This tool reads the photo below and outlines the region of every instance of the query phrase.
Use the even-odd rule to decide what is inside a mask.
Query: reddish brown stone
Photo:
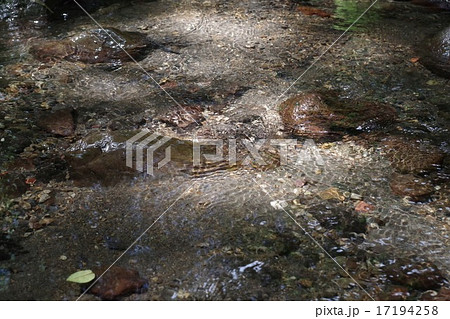
[[[286,129],[292,131],[295,135],[304,136],[318,136],[332,133],[330,127],[333,120],[336,120],[338,116],[334,114],[325,103],[320,95],[315,93],[302,93],[283,102],[280,106],[280,114]]]
[[[105,267],[93,270],[97,278],[101,277],[90,290],[89,292],[100,297],[101,298],[107,300],[113,300],[119,297],[142,292],[148,284],[147,280],[143,279],[136,270],[124,268],[116,266],[113,266],[104,273],[107,268]]]
[[[375,208],[376,207],[372,205],[363,201],[358,201],[355,205],[355,211],[360,212],[369,212],[374,210]]]
[[[311,137],[338,136],[371,131],[383,128],[393,123],[396,119],[397,115],[395,110],[392,106],[381,103],[363,100],[353,100],[340,98],[335,92],[326,92],[322,94],[311,92],[309,93],[302,93],[287,100],[280,104],[280,113],[285,129],[295,135]]]

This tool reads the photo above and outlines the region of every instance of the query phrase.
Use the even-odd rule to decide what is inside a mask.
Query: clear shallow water
[[[439,189],[428,203],[413,203],[393,194],[389,186],[394,169],[368,137],[361,136],[354,142],[347,140],[328,145],[318,143],[324,166],[312,160],[283,167],[223,169],[207,174],[186,174],[176,165],[151,177],[138,176],[108,185],[80,186],[50,171],[23,196],[4,210],[3,227],[28,252],[20,254],[12,248],[13,259],[2,261],[1,267],[16,281],[0,293],[3,299],[76,299],[81,291],[63,280],[77,269],[110,264],[166,209],[171,208],[120,261],[120,265],[137,269],[150,283],[147,293],[131,295],[128,299],[211,299],[215,300],[234,299],[327,299],[358,300],[370,298],[303,232],[302,227],[376,299],[390,299],[389,291],[401,288],[406,299],[417,299],[426,290],[390,280],[384,265],[402,258],[416,266],[422,261],[434,263],[444,276],[448,276],[448,170],[445,166],[427,176]],[[132,5],[115,4],[92,14],[101,24],[131,31],[140,31],[179,54],[159,49],[151,51],[139,64],[183,105],[199,105],[206,111],[202,126],[176,129],[158,122],[157,117],[178,108],[135,63],[87,65],[64,61],[42,64],[29,55],[25,38],[51,39],[95,26],[88,18],[81,16],[62,22],[43,23],[37,28],[26,28],[29,18],[2,21],[3,43],[20,42],[3,50],[2,82],[4,137],[12,145],[24,131],[35,148],[5,154],[11,158],[36,156],[40,151],[51,159],[75,150],[81,152],[97,147],[107,152],[121,147],[129,134],[144,127],[172,137],[190,139],[194,136],[223,138],[238,137],[272,138],[281,132],[282,127],[276,106],[290,95],[313,89],[338,90],[345,97],[360,97],[391,103],[399,112],[399,122],[393,131],[429,141],[448,153],[448,82],[409,62],[425,38],[448,23],[448,13],[423,13],[421,8],[402,3],[379,3],[353,32],[343,37],[284,97],[279,97],[314,60],[342,33],[341,29],[370,2],[324,2],[321,9],[334,13],[333,19],[302,15],[292,2],[249,1],[244,3],[229,1],[159,1]],[[35,125],[34,114],[38,109],[73,107],[77,113],[75,137],[57,138],[42,134]],[[28,223],[32,216],[54,218],[54,223],[29,236]],[[366,214],[355,214],[353,192],[376,208]],[[34,203],[45,189],[52,191],[53,203]],[[339,198],[324,199],[320,194],[332,188],[339,189]],[[363,226],[354,221],[364,217],[367,223]]]

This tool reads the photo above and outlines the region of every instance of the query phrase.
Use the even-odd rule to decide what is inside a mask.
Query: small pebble
[[[350,198],[350,199],[355,200],[361,200],[362,198],[362,196],[358,194],[355,193],[351,193]]]
[[[24,201],[20,203],[21,208],[23,208],[25,210],[30,210],[32,206],[31,205],[29,202]]]
[[[49,199],[51,198],[51,196],[45,193],[44,193],[40,195],[39,198],[39,203],[43,203]]]

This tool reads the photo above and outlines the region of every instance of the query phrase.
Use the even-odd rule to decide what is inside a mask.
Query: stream
[[[95,1],[85,7],[89,16],[71,1],[46,1],[46,5],[18,0],[0,1],[0,276],[0,300],[344,300],[450,300],[450,130],[449,79],[427,63],[427,41],[450,26],[449,4],[445,1],[423,1],[434,6],[422,6],[419,1],[378,1],[359,19],[372,2],[367,0],[293,0]],[[139,133],[167,138],[166,148],[157,151],[143,163],[153,166],[153,174],[140,168],[137,142],[131,150],[134,155],[127,167],[127,142]],[[114,263],[117,273],[103,278],[104,286],[120,277],[125,291],[108,291],[66,281],[69,274],[92,268],[98,276]],[[205,140],[220,141],[224,156],[217,160],[210,156],[218,151],[212,144],[201,146],[200,164],[193,162],[195,144]],[[137,270],[142,281],[127,277],[125,269]],[[284,158],[277,141],[290,141]],[[170,162],[158,167],[166,156],[170,145]],[[236,161],[230,162],[234,150]]]

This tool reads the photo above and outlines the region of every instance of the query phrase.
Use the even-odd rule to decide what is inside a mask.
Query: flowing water
[[[449,128],[448,81],[433,74],[412,59],[417,57],[425,40],[449,24],[450,14],[404,2],[380,1],[325,54],[321,55],[371,3],[367,1],[219,1],[163,1],[115,2],[90,12],[101,26],[146,34],[156,46],[139,58],[139,64],[117,60],[92,64],[63,59],[40,61],[30,54],[31,45],[62,39],[99,26],[85,14],[72,10],[57,20],[40,5],[13,1],[1,2],[0,43],[0,128],[2,169],[0,299],[74,300],[83,292],[78,285],[64,281],[74,271],[112,264],[120,256],[117,265],[136,269],[149,282],[146,292],[122,297],[127,300],[313,300],[421,299],[445,288],[450,274],[449,227]],[[192,138],[222,138],[226,146],[230,140],[291,138],[278,115],[278,105],[292,95],[311,90],[333,93],[352,101],[360,99],[387,103],[395,107],[399,118],[391,127],[373,132],[370,128],[326,141],[300,138],[296,147],[289,148],[287,165],[268,160],[268,165],[247,165],[242,161],[249,152],[239,144],[237,165],[203,163],[202,168],[191,167]],[[446,157],[440,165],[428,170],[414,173],[432,186],[431,196],[417,200],[394,194],[390,184],[401,162],[422,163],[429,153],[405,153],[397,146],[388,155],[381,140],[398,135],[418,141]],[[172,138],[172,162],[151,176],[127,169],[124,155],[125,141],[144,128]],[[40,119],[53,110],[71,110],[76,126],[73,133],[63,137],[43,131]],[[177,127],[162,117],[180,112],[179,106],[200,108],[202,116]],[[313,4],[323,15],[305,15],[300,8]],[[263,150],[264,158],[272,158],[274,147]],[[98,299],[88,293],[82,299]]]

